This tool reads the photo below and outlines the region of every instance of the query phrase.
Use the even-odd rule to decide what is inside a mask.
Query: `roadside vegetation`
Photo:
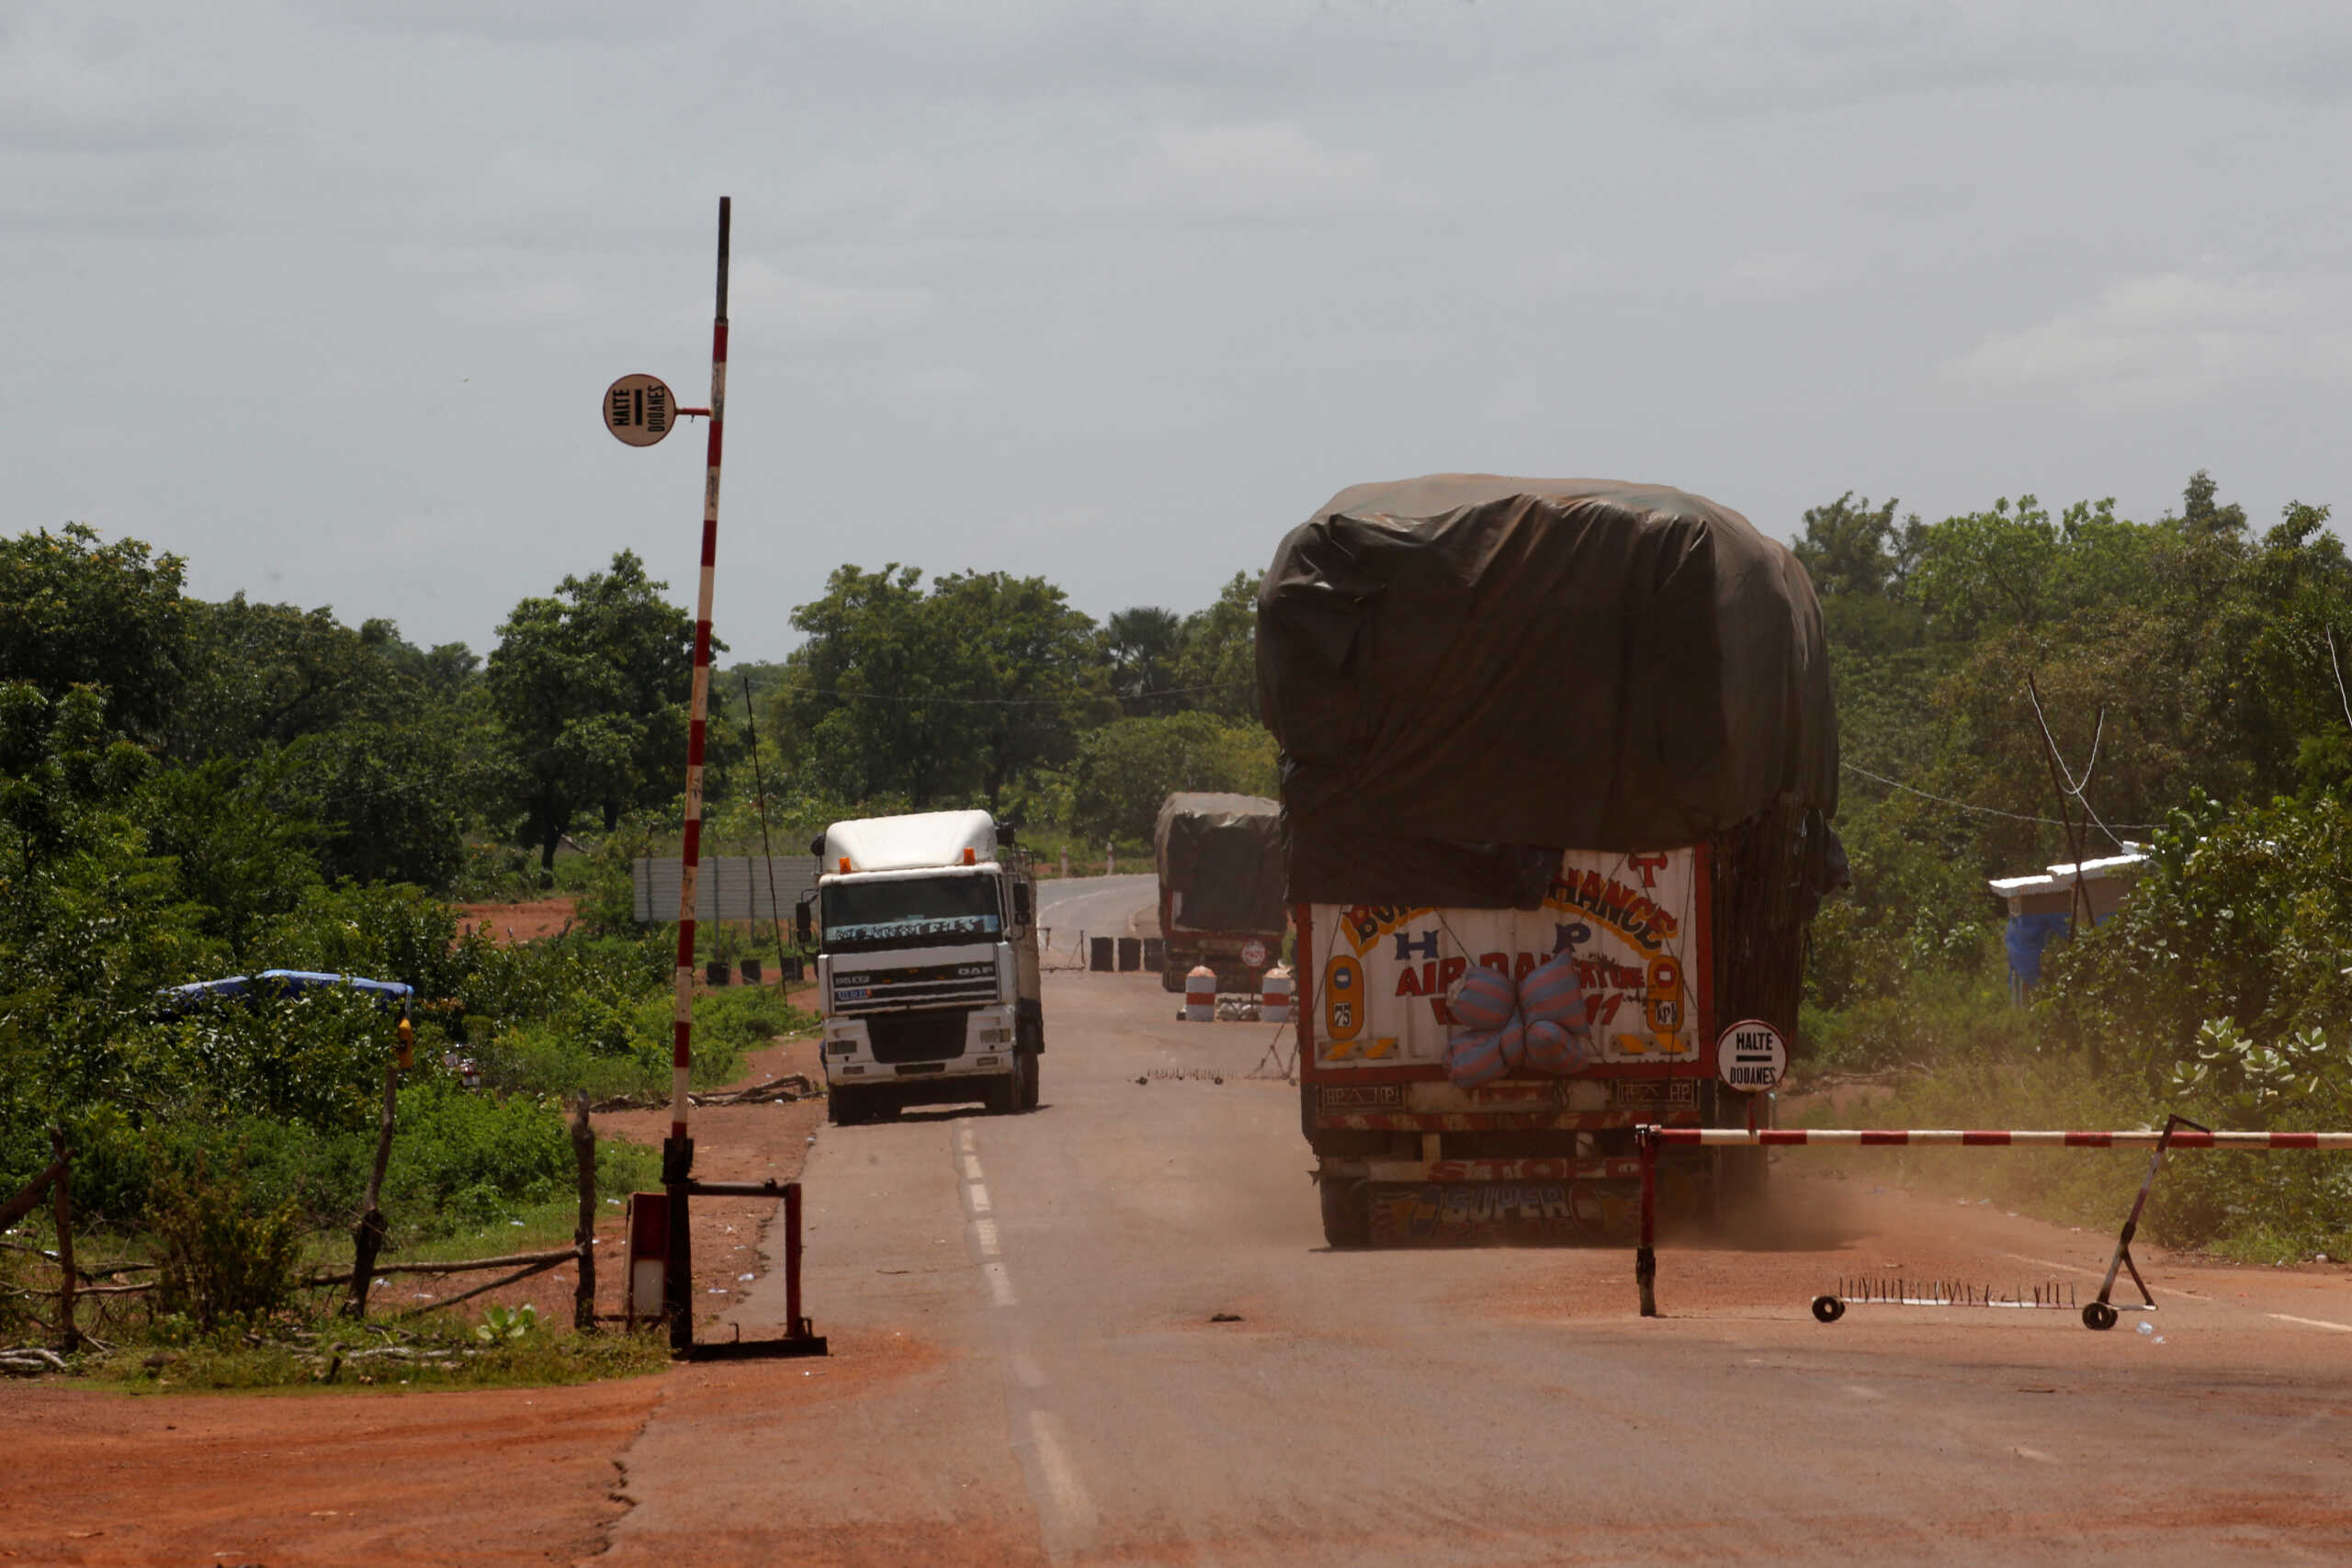
[[[692,623],[632,553],[515,604],[485,659],[460,645],[416,648],[383,619],[346,626],[331,609],[189,598],[179,558],[75,525],[0,539],[0,1200],[49,1166],[53,1129],[69,1144],[83,1311],[124,1354],[86,1363],[141,1385],[244,1386],[311,1378],[356,1326],[319,1314],[338,1301],[300,1282],[346,1269],[373,1155],[395,1016],[360,995],[334,990],[173,1006],[169,987],[276,968],[358,975],[415,987],[413,1062],[397,1089],[397,1134],[381,1199],[385,1263],[481,1257],[569,1241],[576,1205],[568,1106],[667,1096],[674,929],[634,924],[630,863],[677,844]],[[1107,849],[1140,864],[1157,801],[1169,788],[1272,787],[1272,746],[1254,722],[1249,577],[1195,615],[1139,608],[1098,626],[1043,580],[842,568],[795,620],[809,640],[787,663],[731,670],[713,687],[707,850],[797,852],[813,829],[843,814],[983,805],[1022,824],[1046,864],[1097,870]],[[429,1382],[633,1368],[627,1348],[591,1349],[542,1325],[477,1345],[474,1320],[401,1330],[345,1360]],[[711,1088],[740,1075],[747,1050],[813,1021],[773,987],[726,987],[697,1002],[695,1082]],[[51,1341],[55,1267],[46,1203],[0,1243],[0,1348]],[[516,944],[461,926],[457,903],[530,903],[555,895],[571,900],[561,935]],[[597,1144],[599,1202],[656,1183],[656,1152],[609,1137]],[[731,961],[771,948],[776,934],[705,922],[699,956]]]
[[[2352,1121],[2352,711],[2337,672],[2352,622],[2352,570],[2322,507],[2291,503],[2273,526],[2257,529],[2199,472],[2176,512],[2144,525],[2118,518],[2108,502],[2050,513],[2031,498],[1928,525],[1849,496],[1807,513],[1798,547],[1824,602],[1848,765],[1838,824],[1852,864],[1853,889],[1826,906],[1814,931],[1803,1024],[1804,1077],[1819,1085],[1860,1075],[1885,1087],[1870,1117],[1894,1126],[2134,1126],[2176,1111],[2215,1128],[2345,1129]],[[2323,1155],[2199,1155],[2170,1161],[2150,1222],[2158,1240],[2268,1261],[2352,1250],[2352,1163]],[[2085,829],[2091,857],[2143,846],[2151,859],[2119,914],[2049,948],[2029,1002],[2011,999],[2003,909],[1984,882],[2074,860],[2061,816]],[[2116,1223],[2143,1160],[2068,1154],[1987,1156],[1908,1151],[1868,1163],[2074,1222]],[[2035,686],[2080,797],[2059,794],[2027,691]]]
[[[71,525],[0,539],[0,1198],[47,1166],[52,1127],[69,1139],[85,1271],[185,1253],[181,1280],[106,1319],[171,1353],[188,1380],[301,1365],[336,1327],[304,1317],[291,1280],[345,1259],[369,1164],[391,1018],[361,998],[327,992],[173,1010],[166,987],[275,967],[358,974],[415,986],[416,1066],[403,1077],[387,1191],[388,1258],[490,1252],[565,1233],[572,1174],[563,1101],[658,1097],[666,1082],[670,929],[632,923],[630,862],[676,848],[690,620],[630,553],[515,605],[489,653],[411,645],[388,620],[345,625],[330,609],[188,598],[178,558]],[[1848,766],[1838,822],[1854,878],[1815,927],[1799,1048],[1810,1082],[1869,1081],[1879,1119],[1914,1124],[2133,1124],[2176,1110],[2214,1126],[2352,1126],[2352,704],[2336,674],[2352,623],[2352,571],[2321,507],[2296,504],[2258,528],[2199,473],[2174,513],[2143,524],[2090,502],[2052,513],[2030,496],[1929,524],[1849,495],[1806,513],[1798,546],[1826,613]],[[1095,623],[1044,579],[842,566],[792,620],[805,641],[782,663],[737,665],[714,682],[706,850],[790,853],[840,816],[978,806],[1017,823],[1046,870],[1148,869],[1152,816],[1170,790],[1274,791],[1275,750],[1256,717],[1250,574],[1190,614],[1140,605]],[[2156,1236],[2262,1258],[2352,1251],[2352,1162],[2287,1155],[2182,1158],[2158,1192]],[[2119,917],[2051,950],[2030,1002],[2011,999],[2001,910],[1984,883],[2073,857],[2060,816],[2086,824],[2092,854],[2143,844],[2151,863]],[[2109,1218],[2129,1181],[2091,1158],[1940,1168],[1919,1156],[1888,1164],[2072,1219]],[[724,1082],[756,1043],[808,1022],[770,988],[714,990],[697,1009],[697,1081]],[[38,1339],[43,1220],[30,1216],[0,1250],[0,1343]],[[460,931],[455,902],[526,902],[558,894],[572,901],[562,935],[514,945]],[[606,1139],[595,1176],[610,1198],[654,1180],[653,1151]],[[2061,801],[2026,693],[2030,676],[2082,795]],[[706,924],[701,956],[748,957],[775,935]],[[412,1377],[488,1375],[479,1353],[413,1372]]]

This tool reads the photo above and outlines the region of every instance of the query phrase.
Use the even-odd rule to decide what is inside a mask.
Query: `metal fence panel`
[[[789,920],[800,898],[815,890],[818,861],[811,855],[772,857],[716,856],[704,859],[697,881],[696,919],[700,920]],[[660,923],[676,920],[683,867],[677,858],[640,857],[633,863],[635,918],[639,923]]]

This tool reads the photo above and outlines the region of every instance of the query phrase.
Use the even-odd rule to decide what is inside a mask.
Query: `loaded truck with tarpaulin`
[[[1236,794],[1184,792],[1166,796],[1157,818],[1154,839],[1160,928],[1165,946],[1164,987],[1180,992],[1191,969],[1203,964],[1216,972],[1218,991],[1257,994],[1266,966],[1280,958],[1288,922],[1279,840],[1279,807],[1272,799]]]
[[[1805,927],[1846,866],[1826,818],[1837,802],[1838,737],[1817,599],[1793,554],[1728,508],[1665,486],[1453,475],[1347,489],[1283,540],[1258,594],[1257,657],[1261,714],[1281,747],[1281,833],[1297,946],[1302,1127],[1314,1150],[1327,1236],[1335,1244],[1600,1237],[1631,1226],[1636,1192],[1635,1124],[1745,1126],[1770,1116],[1769,1074],[1752,1062],[1794,1040]],[[1722,1150],[1661,1173],[1667,1211],[1722,1201],[1761,1187],[1758,1150]]]

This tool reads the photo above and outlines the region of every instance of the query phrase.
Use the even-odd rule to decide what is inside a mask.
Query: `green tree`
[[[381,724],[402,721],[458,701],[471,683],[476,658],[460,644],[424,651],[401,641],[392,622],[371,619],[356,630],[343,625],[327,606],[305,611],[291,605],[249,603],[241,592],[226,602],[191,606],[191,680],[166,731],[173,753],[194,760],[221,756],[246,758],[347,723]]]
[[[1258,579],[1248,572],[1238,572],[1210,606],[1187,615],[1182,624],[1182,643],[1177,664],[1178,685],[1187,690],[1184,705],[1233,720],[1256,720],[1259,715],[1254,638]]]
[[[1012,783],[1070,758],[1080,721],[1114,714],[1097,660],[1096,630],[1091,618],[1069,606],[1062,591],[1040,578],[1017,579],[996,572],[956,574],[937,581],[926,607],[933,635],[951,652],[961,688],[981,699],[963,705],[958,728],[973,759],[978,796],[994,812]]]
[[[469,814],[495,787],[500,776],[487,760],[498,736],[458,709],[436,709],[416,719],[385,725],[349,723],[302,738],[286,749],[274,796],[281,808],[317,824],[316,853],[322,873],[330,878],[404,882],[433,889],[447,886],[464,860],[463,830]]]
[[[95,685],[106,691],[110,721],[142,737],[157,733],[173,709],[188,660],[188,603],[181,597],[185,562],[175,555],[153,556],[146,544],[128,537],[107,544],[85,525],[68,524],[59,535],[41,530],[0,541],[0,681],[28,681],[48,699],[58,700],[74,684]]]
[[[684,751],[693,651],[691,616],[662,596],[668,584],[649,580],[639,556],[622,550],[605,572],[564,579],[552,596],[522,600],[503,623],[484,674],[485,694],[511,747],[510,805],[521,822],[521,841],[539,847],[544,866],[551,866],[557,846],[582,813],[596,813],[608,831],[628,809],[673,799]]]
[[[1016,782],[1069,757],[1080,721],[1111,711],[1091,619],[1069,606],[1061,591],[1041,579],[987,572],[942,577],[925,592],[921,570],[891,562],[876,572],[844,565],[831,576],[824,597],[795,609],[793,622],[808,638],[789,659],[769,726],[810,791],[842,800],[901,799],[917,810],[967,799],[997,807]]]
[[[63,858],[89,852],[110,829],[105,815],[119,808],[150,769],[151,758],[145,752],[110,734],[105,724],[104,695],[94,686],[72,687],[53,701],[30,681],[0,682],[0,903],[32,897],[31,883],[48,867]]]
[[[1182,621],[1175,613],[1157,606],[1136,606],[1113,614],[1104,625],[1104,646],[1112,691],[1127,716],[1154,716],[1176,711],[1183,705],[1184,698],[1170,691],[1180,684],[1178,667],[1183,645]]]
[[[1086,840],[1149,840],[1161,803],[1170,793],[1215,790],[1271,795],[1275,786],[1275,749],[1272,736],[1255,722],[1227,722],[1209,714],[1194,712],[1157,718],[1121,718],[1091,731],[1082,739],[1071,773],[1070,829]]]
[[[193,766],[158,770],[146,785],[142,809],[148,850],[175,863],[179,893],[200,909],[199,929],[225,942],[232,957],[242,963],[249,954],[255,931],[263,923],[295,908],[322,878],[309,849],[320,831],[315,824],[287,813],[277,804],[280,764],[275,760],[253,765],[218,759]]]

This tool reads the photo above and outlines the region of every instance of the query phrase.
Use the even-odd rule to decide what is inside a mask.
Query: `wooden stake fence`
[[[350,1287],[344,1315],[365,1318],[372,1282],[394,1275],[445,1275],[509,1269],[515,1272],[455,1296],[397,1314],[402,1317],[457,1304],[568,1262],[577,1262],[579,1273],[574,1294],[574,1325],[580,1332],[594,1332],[596,1325],[594,1247],[598,1201],[594,1134],[584,1089],[575,1100],[570,1133],[577,1167],[578,1213],[572,1247],[481,1259],[385,1264],[378,1261],[388,1229],[379,1207],[391,1149],[397,1106],[398,1067],[387,1066],[377,1148],[361,1217],[354,1231],[354,1264],[349,1272],[314,1276],[300,1281],[300,1289]],[[72,1153],[61,1131],[51,1130],[52,1162],[22,1190],[0,1204],[0,1232],[5,1232],[34,1211],[45,1195],[51,1196],[58,1245],[51,1258],[61,1269],[61,1282],[55,1291],[31,1291],[32,1295],[56,1295],[60,1307],[52,1327],[60,1354],[73,1354],[83,1342],[75,1321],[78,1296],[138,1294],[154,1290],[154,1283],[84,1286],[74,1258],[70,1195]],[[135,1271],[151,1266],[136,1265],[101,1270],[101,1274]]]

